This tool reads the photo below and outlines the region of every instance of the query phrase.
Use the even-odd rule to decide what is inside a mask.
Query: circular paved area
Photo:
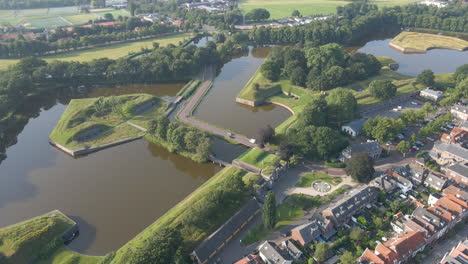
[[[312,183],[312,187],[316,190],[320,192],[329,192],[331,190],[331,186],[330,184],[326,182],[321,180],[317,180]]]

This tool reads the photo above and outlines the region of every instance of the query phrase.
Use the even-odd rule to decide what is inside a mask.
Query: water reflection
[[[221,169],[213,164],[199,164],[143,140],[134,142],[97,152],[79,159],[75,159],[50,146],[47,137],[67,106],[56,101],[67,103],[73,98],[77,98],[113,95],[140,92],[145,92],[160,96],[174,96],[184,84],[171,84],[162,86],[140,86],[136,85],[132,87],[65,90],[56,97],[46,97],[42,100],[35,100],[19,112],[25,117],[17,125],[16,134],[12,131],[13,143],[17,136],[17,143],[7,149],[7,158],[0,166],[0,228],[44,213],[56,209],[60,210],[76,219],[81,228],[80,236],[68,246],[73,249],[88,254],[105,254],[120,247]]]
[[[383,40],[375,40],[367,42],[364,46],[358,49],[359,52],[363,52],[375,55],[376,56],[387,56],[399,63],[399,68],[397,71],[403,74],[414,76],[418,75],[422,71],[426,69],[430,69],[435,73],[451,73],[455,71],[457,67],[468,62],[468,51],[461,51],[438,49],[434,49],[430,50],[425,53],[415,54],[404,54],[390,47],[389,44],[392,38],[388,38]]]
[[[263,62],[271,48],[265,47],[251,49],[247,56],[236,58],[225,64],[216,78],[211,89],[196,110],[194,114],[197,118],[218,126],[223,127],[248,136],[249,137],[256,137],[260,128],[270,125],[274,127],[280,124],[290,116],[290,113],[284,108],[273,105],[267,105],[259,107],[250,107],[236,103],[235,98],[239,92],[244,86]]]

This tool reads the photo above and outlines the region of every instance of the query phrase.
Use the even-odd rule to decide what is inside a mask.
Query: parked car
[[[411,147],[417,151],[419,150],[419,147],[415,146]]]
[[[416,105],[418,105],[417,102],[413,102],[415,101],[411,102],[411,104]]]
[[[434,142],[435,140],[435,139],[430,137],[426,137],[427,140]]]
[[[412,148],[411,149],[410,147],[409,152],[416,152],[416,150]]]

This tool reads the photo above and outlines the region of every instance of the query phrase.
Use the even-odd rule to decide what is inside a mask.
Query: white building
[[[451,111],[452,115],[455,117],[464,121],[467,121],[468,119],[468,106],[460,104],[455,104],[457,105],[452,106]]]
[[[427,88],[421,91],[420,92],[420,96],[427,99],[434,101],[438,101],[443,98],[443,92],[434,90]]]
[[[363,126],[366,121],[365,119],[358,119],[343,125],[341,128],[342,131],[354,137],[360,134],[360,132]]]

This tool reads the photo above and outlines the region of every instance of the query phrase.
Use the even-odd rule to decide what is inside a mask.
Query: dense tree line
[[[208,135],[193,128],[180,125],[175,122],[170,122],[168,118],[164,117],[161,117],[151,121],[150,126],[148,131],[151,136],[156,138],[160,141],[167,143],[169,150],[177,152],[187,152],[193,154],[194,159],[201,162],[206,162],[209,158],[211,154],[211,141]]]
[[[356,52],[347,53],[342,46],[332,43],[317,47],[307,47],[303,49],[292,47],[275,47],[272,51],[270,58],[261,67],[261,71],[264,76],[272,81],[276,81],[280,78],[281,74],[290,79],[292,84],[301,86],[305,86],[314,90],[324,91],[336,87],[345,85],[356,80],[362,80],[379,73],[381,68],[381,64],[373,55]]]
[[[376,6],[362,3],[352,3],[342,7],[338,7],[337,11],[339,16],[333,17],[326,20],[315,21],[303,26],[274,28],[261,26],[253,29],[249,35],[250,40],[259,45],[272,44],[295,44],[300,43],[304,44],[309,43],[316,46],[334,42],[345,45],[355,44],[366,37],[387,30],[398,30],[402,27],[414,27],[441,30],[447,30],[457,32],[468,32],[468,6],[459,6],[452,8],[444,8],[440,9],[421,5],[410,5],[403,7],[384,8],[383,10],[378,10]]]
[[[147,36],[176,32],[177,28],[172,25],[159,24],[155,24],[137,31],[133,30],[127,31],[104,33],[109,30],[105,27],[95,26],[89,29],[76,27],[70,33],[63,30],[58,30],[48,41],[42,40],[28,40],[21,38],[10,43],[0,43],[0,58],[19,58],[29,56],[35,56],[44,55],[51,52],[56,53],[59,51],[67,51],[76,49],[82,47],[86,47],[93,45],[110,43],[113,41],[123,41],[141,38]]]
[[[0,120],[10,112],[14,112],[29,96],[52,92],[62,87],[75,87],[83,85],[108,84],[149,83],[187,80],[194,73],[199,71],[203,65],[219,62],[227,54],[220,54],[230,52],[229,48],[220,48],[219,53],[216,49],[216,45],[208,47],[197,47],[193,45],[185,47],[177,47],[171,45],[163,48],[156,48],[147,56],[137,59],[122,58],[117,60],[113,60],[105,58],[98,59],[88,62],[73,62],[57,61],[49,62],[33,57],[24,58],[0,75]]]
[[[337,155],[341,150],[347,146],[347,142],[343,136],[338,132],[336,128],[346,121],[351,120],[355,117],[357,109],[357,102],[350,90],[341,88],[333,89],[327,96],[322,96],[311,101],[299,115],[297,120],[294,126],[288,130],[286,137],[295,155],[306,156],[311,158],[328,159]]]

